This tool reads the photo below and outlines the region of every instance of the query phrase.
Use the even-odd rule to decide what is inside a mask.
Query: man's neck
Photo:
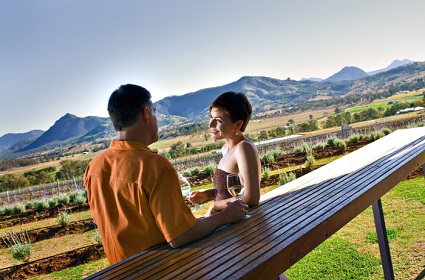
[[[118,131],[118,140],[121,141],[131,141],[141,143],[147,146],[151,144],[148,140],[145,135],[141,135],[138,133],[133,133],[131,132],[133,131],[129,130]]]

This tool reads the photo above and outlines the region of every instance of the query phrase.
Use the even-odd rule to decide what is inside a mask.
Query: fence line
[[[345,139],[354,134],[361,134],[366,135],[375,132],[379,132],[386,128],[392,131],[405,128],[419,124],[423,124],[425,121],[425,117],[421,115],[413,118],[394,121],[375,122],[374,124],[352,127],[348,125],[343,125],[338,129],[331,131],[314,133],[293,139],[284,139],[284,140],[271,143],[261,144],[261,141],[257,146],[261,158],[268,152],[279,149],[285,152],[292,152],[295,147],[303,145],[303,143],[310,143],[314,145],[318,143],[325,143],[330,138],[334,138]],[[181,173],[187,170],[197,167],[201,168],[213,163],[217,165],[223,155],[220,154],[208,154],[204,155],[198,155],[198,157],[191,156],[190,158],[182,158],[170,160],[178,172]]]
[[[387,128],[393,131],[424,123],[424,116],[418,116],[418,117],[406,120],[382,122],[369,125],[354,127],[344,125],[338,130],[307,135],[296,138],[283,139],[283,140],[270,143],[259,143],[257,146],[259,151],[260,157],[271,151],[279,149],[285,152],[291,152],[295,147],[300,146],[307,142],[313,145],[326,142],[330,138],[335,138],[344,139],[353,134],[368,134],[380,131]],[[32,186],[28,188],[14,190],[0,193],[0,207],[7,205],[57,196],[63,194],[67,194],[84,189],[83,178],[74,179],[70,180],[43,185],[36,186]],[[211,164],[217,164],[223,155],[220,154],[210,154],[206,155],[191,156],[190,158],[182,158],[170,160],[178,172],[182,172],[197,167],[202,168]]]
[[[43,185],[33,186],[26,188],[13,190],[0,193],[0,206],[4,206],[12,204],[20,203],[24,203],[28,201],[38,200],[55,196],[59,196],[63,194],[68,194],[77,191],[84,190],[83,180],[82,178],[74,179],[70,180],[47,184]]]

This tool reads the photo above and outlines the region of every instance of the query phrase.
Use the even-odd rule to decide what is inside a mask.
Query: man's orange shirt
[[[84,181],[87,192],[91,212],[100,232],[105,252],[108,260],[111,265],[160,243],[169,242],[184,233],[194,225],[196,220],[189,208],[184,202],[182,195],[177,172],[167,159],[153,152],[146,146],[140,143],[128,141],[121,141],[113,140],[110,148],[95,156],[87,168]]]

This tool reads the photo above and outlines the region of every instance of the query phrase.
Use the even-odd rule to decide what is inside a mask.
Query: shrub
[[[274,153],[270,152],[268,153],[263,156],[263,160],[268,163],[273,163],[275,159],[273,154]]]
[[[210,164],[204,168],[204,172],[209,175],[212,175],[216,169],[216,165],[214,164]]]
[[[49,208],[49,206],[48,202],[45,199],[35,202],[35,208],[38,212],[39,211]]]
[[[314,145],[313,150],[323,150],[325,148],[326,144],[327,143],[318,143]]]
[[[270,169],[268,167],[264,167],[266,168],[263,168],[262,174],[262,178],[266,180],[267,179],[270,177]]]
[[[86,196],[83,194],[78,194],[74,197],[74,201],[73,202],[79,206],[80,206],[86,203]]]
[[[286,184],[287,183],[296,179],[296,177],[295,173],[291,172],[287,173],[286,172],[280,175],[279,176],[279,184],[282,185]]]
[[[345,149],[346,147],[346,142],[343,140],[336,138],[329,138],[327,141],[328,146],[331,147],[341,147]]]
[[[273,156],[275,159],[285,154],[284,153],[282,150],[277,149],[275,150],[274,150],[271,152]]]
[[[346,149],[347,146],[345,141],[340,139],[338,139],[335,144],[336,147],[340,147]]]
[[[386,135],[382,132],[373,132],[369,135],[369,139],[373,140],[374,141],[375,141],[385,136]]]
[[[312,169],[313,168],[315,164],[315,160],[314,156],[307,156],[306,159],[305,163],[305,167],[308,169]]]
[[[30,201],[28,201],[25,203],[25,207],[28,211],[28,209],[33,209],[34,207],[34,202]]]
[[[360,140],[360,138],[358,134],[356,134],[349,136],[349,137],[348,141],[352,143],[358,143]]]
[[[311,155],[312,153],[312,149],[313,149],[311,144],[306,142],[301,145],[302,146],[297,146],[294,148],[294,152],[305,152],[306,154]]]
[[[11,206],[4,206],[2,209],[2,215],[9,215],[13,213],[12,208]]]
[[[60,195],[58,199],[58,203],[61,204],[68,204],[70,201],[70,196],[68,195]]]
[[[303,150],[307,155],[311,155],[312,153],[312,145],[309,143],[303,143],[302,148],[303,146]]]
[[[18,214],[24,212],[25,212],[26,209],[24,204],[17,203],[19,204],[14,204],[12,207],[12,213],[14,214]]]
[[[96,228],[94,231],[93,235],[92,236],[92,241],[97,244],[100,245],[102,244],[102,239],[98,229]]]
[[[29,237],[26,231],[19,234],[13,233],[15,232],[10,232],[5,236],[3,238],[4,243],[9,246],[9,252],[12,256],[14,259],[19,260],[24,262],[28,262],[30,257],[32,253],[32,245],[29,241]]]
[[[191,174],[195,176],[199,174],[200,173],[200,169],[197,167],[196,167],[191,170]]]
[[[294,148],[294,153],[300,153],[304,151],[303,148],[303,146],[297,146],[295,147]]]
[[[71,218],[70,214],[66,211],[60,211],[58,214],[57,220],[58,224],[64,227],[70,224],[71,220]]]
[[[72,202],[78,205],[82,205],[82,204],[86,203],[87,200],[86,193],[85,191],[77,191],[72,193],[68,196],[70,197],[70,202]]]
[[[391,133],[392,131],[388,128],[384,128],[381,132],[385,135],[387,135]]]
[[[327,140],[327,144],[329,147],[333,147],[336,146],[335,143],[338,139],[336,138],[328,138]]]
[[[58,199],[57,197],[53,197],[48,200],[49,207],[54,207],[58,205],[59,203],[58,204]]]

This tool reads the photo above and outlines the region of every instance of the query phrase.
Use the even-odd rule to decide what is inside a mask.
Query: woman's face
[[[210,117],[209,126],[211,130],[212,138],[214,140],[218,140],[223,139],[230,138],[234,136],[237,130],[236,127],[236,123],[232,121],[230,117],[226,114],[219,108],[213,107],[210,112]]]

